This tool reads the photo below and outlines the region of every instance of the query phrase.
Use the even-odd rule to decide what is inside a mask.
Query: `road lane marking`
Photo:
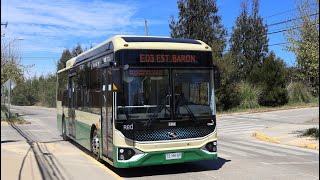
[[[220,150],[223,152],[234,154],[241,156],[249,157],[250,156],[255,156],[255,157],[259,155],[252,154],[247,152],[244,152],[240,150],[234,150],[230,148],[226,148],[224,147],[218,146],[218,152],[219,154]]]
[[[289,149],[297,150],[301,151],[308,152],[312,153],[317,154],[319,155],[319,151],[317,150],[302,148],[292,146],[281,144],[275,144],[262,141],[253,141],[256,143],[263,144],[269,146],[281,147]]]
[[[272,163],[262,162],[262,164],[271,165],[292,165],[307,164],[317,164],[320,162],[318,161],[311,161],[309,162],[276,162]]]
[[[238,133],[249,132],[253,132],[257,130],[258,129],[260,128],[243,128],[241,129],[227,130],[224,131],[223,129],[219,130],[221,129],[218,129],[218,132],[229,133]]]
[[[241,145],[238,145],[233,143],[221,142],[220,140],[219,144],[225,145],[231,147],[231,148],[235,148],[251,151],[256,153],[265,154],[263,155],[278,156],[286,156],[286,154],[281,154],[265,150],[254,148],[249,147]]]
[[[233,141],[233,142],[242,144],[247,145],[251,145],[256,147],[260,147],[271,150],[287,153],[295,155],[309,155],[309,154],[301,152],[291,150],[287,149],[284,149],[280,147],[271,147],[266,144],[267,145],[258,144],[250,142],[242,141]]]
[[[230,156],[220,152],[219,150],[218,152],[218,157],[228,158],[232,157]]]
[[[251,129],[255,129],[259,128],[257,129],[261,128],[260,129],[264,127],[262,126],[258,127],[260,126],[246,126],[242,127],[244,126],[240,127],[222,127],[216,126],[221,130],[219,131],[224,131],[239,130]]]

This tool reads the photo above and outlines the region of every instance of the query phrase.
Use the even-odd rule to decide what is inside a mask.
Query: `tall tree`
[[[288,71],[284,62],[281,58],[277,57],[273,51],[272,51],[263,59],[263,64],[260,70],[260,75],[256,77],[259,81],[259,82],[262,86],[262,93],[259,100],[260,105],[269,106],[276,106],[283,105],[287,103],[288,103],[288,93],[286,89],[288,75]]]
[[[7,42],[5,38],[1,38],[1,85],[7,81],[9,79],[11,79],[17,83],[19,83],[23,78],[23,71],[28,70],[28,66],[25,66],[21,64],[20,59],[20,50],[16,44],[14,43],[10,44],[10,42]]]
[[[84,52],[80,44],[78,43],[76,47],[72,50],[72,56],[75,57],[82,53],[83,52]]]
[[[259,0],[252,0],[252,10],[249,14],[248,7],[248,2],[241,2],[242,9],[240,14],[236,20],[236,25],[232,28],[233,32],[230,39],[230,49],[236,58],[234,60],[237,67],[239,71],[238,78],[243,79],[250,79],[251,73],[254,69],[261,67],[262,62],[264,58],[268,52],[268,41],[267,34],[268,30],[267,25],[263,23],[263,18],[259,14]]]
[[[58,62],[57,66],[57,70],[58,70],[62,69],[66,67],[66,63],[70,58],[71,60],[72,56],[69,50],[70,49],[65,49],[62,54],[60,60]]]
[[[287,50],[295,53],[299,78],[313,87],[315,95],[319,93],[319,0],[299,0],[296,5],[297,9],[294,20],[285,34],[288,42],[290,42],[286,47]]]
[[[177,2],[179,10],[179,16],[177,21],[172,16],[169,26],[171,30],[171,37],[178,38],[198,39],[203,41],[212,47],[214,56],[221,56],[224,49],[226,45],[226,35],[227,33],[224,27],[221,23],[221,16],[218,15],[218,9],[216,4],[216,0],[178,0]]]

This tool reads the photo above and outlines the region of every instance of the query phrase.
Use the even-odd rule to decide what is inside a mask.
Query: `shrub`
[[[284,105],[288,103],[288,94],[286,89],[281,87],[275,87],[271,89],[269,89],[267,88],[263,90],[260,97],[259,98],[259,104],[265,106],[279,106]]]
[[[303,132],[302,135],[303,136],[309,136],[313,137],[317,139],[319,139],[319,128],[313,127],[315,128],[310,128]]]
[[[259,106],[259,104],[258,99],[261,93],[261,88],[255,86],[247,82],[246,82],[243,81],[238,84],[238,95],[240,103],[239,106],[241,108],[255,108]]]
[[[259,98],[259,104],[265,106],[280,106],[285,104],[288,103],[288,94],[286,88],[287,79],[288,75],[288,72],[286,68],[286,65],[282,59],[276,57],[273,51],[271,51],[265,58],[262,65],[259,77],[256,78],[259,79],[259,80],[263,88],[261,95]]]
[[[289,98],[289,102],[293,103],[298,102],[302,102],[307,103],[311,102],[313,98],[311,94],[310,87],[307,86],[307,85],[300,82],[296,82],[294,83],[290,83],[287,87],[288,94]]]
[[[239,105],[240,102],[237,90],[237,86],[235,84],[231,83],[232,84],[228,84],[222,85],[222,86],[218,91],[216,97],[216,103],[217,111],[228,110],[233,108]]]

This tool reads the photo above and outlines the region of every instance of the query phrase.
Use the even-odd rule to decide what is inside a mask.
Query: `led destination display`
[[[212,67],[212,59],[211,52],[207,51],[187,51],[165,50],[121,50],[116,53],[116,58],[122,65],[126,64],[136,66],[164,66],[193,67]]]

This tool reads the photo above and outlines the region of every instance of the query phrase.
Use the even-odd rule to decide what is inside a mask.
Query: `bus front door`
[[[69,119],[68,117],[69,136],[75,139],[76,137],[76,128],[75,109],[76,102],[75,85],[75,79],[74,81],[75,76],[71,76],[70,78],[69,76],[69,102],[68,115]]]
[[[101,79],[102,81],[101,86],[102,98],[101,96],[102,101],[101,116],[101,131],[102,151],[102,155],[112,161],[113,157],[113,123],[112,112],[113,110],[112,105],[113,103],[111,85],[112,81],[110,68],[104,68],[103,70],[102,68]]]

